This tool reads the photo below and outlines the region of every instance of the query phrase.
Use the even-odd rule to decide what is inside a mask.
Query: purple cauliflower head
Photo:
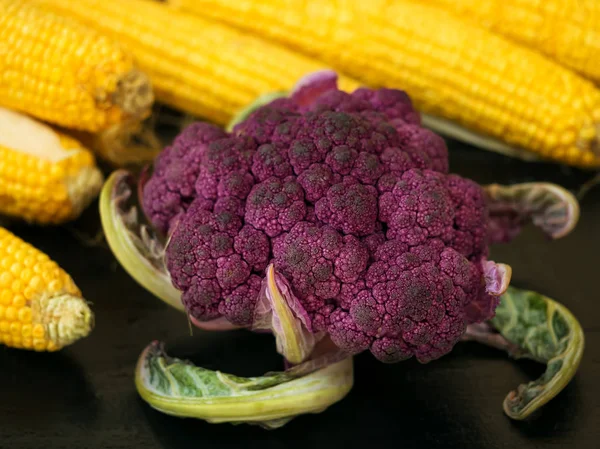
[[[424,363],[450,351],[469,323],[492,317],[497,300],[486,288],[486,278],[496,265],[487,261],[487,212],[484,194],[479,184],[448,173],[448,155],[443,139],[421,127],[420,118],[406,93],[398,90],[361,88],[351,93],[339,91],[330,80],[309,79],[288,98],[279,98],[253,111],[228,134],[205,123],[191,125],[156,160],[152,176],[143,188],[143,208],[152,225],[167,236],[166,263],[174,286],[181,291],[183,304],[196,323],[223,318],[236,325],[253,327],[268,265],[273,267],[292,299],[293,309],[312,333],[327,333],[338,347],[353,354],[369,349],[381,361],[394,362],[413,356]]]

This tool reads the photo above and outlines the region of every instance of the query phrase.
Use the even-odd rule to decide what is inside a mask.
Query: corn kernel
[[[8,305],[12,303],[13,295],[13,293],[9,290],[4,290],[0,291],[0,304]]]
[[[23,289],[23,283],[18,279],[14,279],[11,285],[11,288],[14,293],[20,293]]]
[[[20,279],[27,285],[29,281],[33,275],[33,273],[31,269],[22,267],[20,274]]]
[[[12,322],[10,325],[10,333],[13,334],[13,339],[15,335],[20,335],[21,333],[21,329],[22,325],[21,323],[17,321],[18,322]]]
[[[19,320],[23,323],[30,322],[32,318],[32,311],[30,307],[21,307],[18,312],[18,316]]]
[[[45,333],[43,325],[39,324],[35,324],[33,327],[33,331],[32,334],[34,338],[36,338],[40,339],[44,337]],[[0,322],[0,331],[2,330],[1,323],[3,322]]]
[[[8,272],[3,272],[0,276],[0,287],[6,288],[7,287],[11,285],[13,279],[10,273]]]
[[[61,290],[63,285],[61,281],[56,279],[49,282],[47,288],[49,293],[55,293]]]
[[[26,300],[24,296],[22,295],[17,294],[13,299],[13,306],[18,309],[20,309],[24,307],[26,303]]]
[[[23,292],[24,297],[28,300],[32,300],[35,296],[37,291],[30,287],[26,287]]]
[[[10,306],[6,308],[5,315],[6,320],[10,321],[14,321],[17,317],[17,312],[15,308],[11,306]]]
[[[23,324],[22,328],[21,333],[24,338],[28,338],[31,337],[32,333],[32,328],[31,324]]]
[[[43,281],[41,277],[39,276],[34,276],[30,279],[29,283],[29,287],[34,291],[37,290],[43,285]],[[35,271],[35,266],[34,269]]]

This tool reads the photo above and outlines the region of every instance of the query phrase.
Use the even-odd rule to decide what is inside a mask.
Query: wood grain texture
[[[586,332],[586,350],[580,370],[574,381],[530,422],[512,422],[501,411],[505,394],[522,382],[537,377],[544,367],[528,361],[510,361],[504,353],[472,343],[459,344],[451,354],[424,366],[412,360],[393,365],[383,365],[368,354],[357,357],[355,387],[347,398],[320,415],[299,417],[283,428],[272,432],[249,426],[214,425],[165,416],[149,408],[137,395],[133,383],[133,369],[140,351],[153,339],[169,341],[173,355],[191,359],[212,368],[230,370],[241,375],[254,375],[281,368],[272,337],[241,332],[208,334],[196,330],[191,338],[186,318],[145,292],[117,264],[106,246],[84,246],[78,234],[94,235],[99,228],[96,208],[91,209],[78,221],[67,228],[10,227],[16,234],[44,250],[73,276],[96,312],[96,327],[91,336],[56,354],[36,354],[0,347],[0,448],[31,449],[122,449],[319,448],[343,448],[366,447],[413,449],[491,448],[597,448],[600,440],[600,305],[598,291],[600,240],[600,185],[583,198],[581,220],[573,234],[560,241],[549,242],[534,229],[527,229],[513,244],[493,247],[492,257],[513,266],[513,285],[546,293],[567,306],[579,319]],[[548,164],[530,164],[452,144],[451,170],[485,183],[547,180],[574,190],[593,175]]]

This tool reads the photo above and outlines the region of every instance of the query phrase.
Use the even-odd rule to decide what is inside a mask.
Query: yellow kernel
[[[32,328],[31,324],[23,324],[22,326],[21,335],[24,337],[31,337],[32,332]]]
[[[12,303],[13,294],[12,291],[8,290],[4,290],[0,292],[0,302],[1,304],[8,305]]]
[[[17,317],[17,312],[15,308],[11,306],[10,306],[6,308],[5,314],[5,318],[10,321],[14,321]]]
[[[17,321],[18,322],[12,322],[10,326],[10,333],[14,335],[20,335],[21,331],[21,323]]]
[[[3,320],[1,321],[0,322],[0,332],[4,333],[8,333],[10,328],[10,324],[8,321],[4,320]]]
[[[33,272],[31,269],[27,268],[23,268],[20,274],[20,279],[26,283],[27,284],[32,277],[33,276]]]
[[[583,153],[582,156],[583,162],[587,165],[591,164],[595,161],[595,157],[593,153],[589,152],[585,152],[587,153]]]
[[[25,306],[26,302],[25,296],[18,294],[13,298],[13,306],[18,309],[19,309]]]
[[[23,347],[27,349],[31,349],[32,347],[32,342],[31,338],[24,338],[23,337],[22,342]]]
[[[46,341],[42,339],[33,339],[33,346],[36,351],[44,351],[46,348]]]
[[[64,170],[62,166],[58,164],[54,164],[51,166],[50,175],[53,177],[58,178],[62,178],[64,175]]]
[[[53,193],[53,199],[58,202],[66,200],[68,197],[66,192],[62,190],[58,190]]]
[[[19,277],[20,275],[20,273],[23,267],[18,263],[14,263],[10,268],[10,270],[14,277]]]
[[[11,284],[12,280],[12,277],[10,273],[5,271],[1,274],[0,275],[0,287],[7,287]]]
[[[52,293],[57,292],[62,288],[62,282],[58,280],[52,280],[48,285],[48,291]]]
[[[43,281],[41,277],[39,276],[34,276],[30,279],[29,283],[29,287],[35,290],[39,289],[43,284]],[[35,268],[34,266],[34,270],[35,272]]]
[[[30,307],[22,307],[18,312],[18,317],[21,322],[30,322],[32,318],[32,311]]]
[[[4,337],[4,343],[7,345],[12,346],[12,336],[9,334],[5,334]]]
[[[59,348],[53,341],[49,341],[47,345],[47,350],[51,351],[55,351],[59,349]]]
[[[15,279],[12,283],[11,287],[13,292],[17,293],[21,293],[23,289],[23,284],[19,279]]]
[[[46,271],[41,272],[41,276],[44,282],[47,283],[48,283],[54,280],[56,276],[55,277],[55,273],[52,272],[51,269],[46,268]]]
[[[579,136],[584,140],[593,140],[597,135],[596,127],[594,125],[590,124],[589,125],[585,125],[580,131]]]
[[[3,319],[4,319],[5,315],[5,309],[6,309],[4,305],[0,305],[0,320]]]
[[[36,295],[36,291],[30,287],[26,287],[24,290],[23,295],[27,300],[33,300]]]
[[[45,333],[44,328],[42,324],[37,324],[35,325],[34,325],[32,333],[33,337],[38,338],[43,338]],[[2,330],[1,325],[1,321],[0,324],[0,331]]]

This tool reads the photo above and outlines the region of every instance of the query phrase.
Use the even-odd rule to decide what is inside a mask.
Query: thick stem
[[[507,352],[512,358],[519,358],[523,356],[523,350],[505,338],[488,323],[475,323],[467,326],[465,334],[461,337],[461,341],[471,341],[476,342]]]
[[[193,325],[200,329],[207,331],[225,331],[237,329],[241,328],[241,326],[238,326],[231,323],[224,317],[221,317],[213,320],[207,321],[200,321],[190,315],[189,318]]]

